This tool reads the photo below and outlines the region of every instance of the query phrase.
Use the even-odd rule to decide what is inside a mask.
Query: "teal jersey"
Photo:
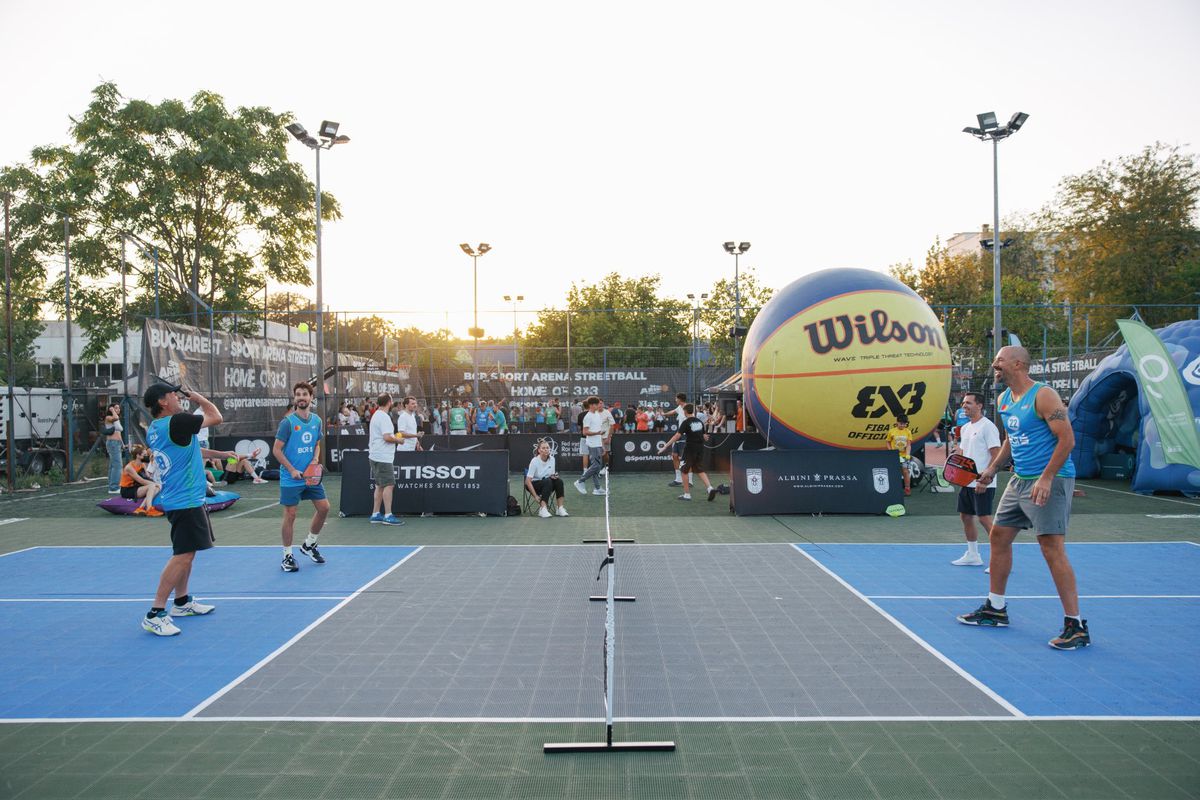
[[[507,421],[502,410],[496,408],[495,415],[495,425],[499,430],[504,431],[508,429]]]
[[[1030,479],[1039,478],[1049,461],[1058,441],[1046,422],[1039,417],[1036,410],[1035,399],[1038,392],[1045,384],[1036,381],[1019,400],[1014,401],[1011,389],[1006,389],[998,398],[998,408],[1009,439],[1015,474],[1019,477]],[[1069,456],[1057,475],[1059,477],[1075,477],[1075,467]]]
[[[465,430],[467,423],[467,414],[466,410],[460,407],[455,407],[450,409],[449,416],[449,430]]]
[[[276,438],[284,443],[283,450],[285,458],[297,470],[302,472],[312,463],[316,448],[322,437],[322,420],[315,414],[310,414],[307,422],[294,412],[282,419],[276,433]],[[305,486],[305,479],[294,480],[286,469],[280,469],[280,486]]]
[[[188,446],[180,446],[170,439],[170,428],[171,416],[154,419],[147,429],[146,440],[153,454],[162,488],[156,499],[165,511],[199,507],[203,505],[206,497],[206,483],[200,445],[195,435],[191,436]]]

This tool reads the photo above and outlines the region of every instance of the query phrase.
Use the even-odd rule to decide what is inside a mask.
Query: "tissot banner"
[[[743,450],[731,452],[732,471],[731,475],[732,503],[737,515],[757,515],[811,513],[841,513],[882,514],[889,505],[903,502],[903,484],[896,455],[890,451],[779,450],[760,451]]]
[[[494,451],[476,451],[458,452],[444,450],[397,453],[394,461],[395,483],[392,499],[392,509],[394,514],[447,513],[480,513],[499,515],[505,514],[508,491],[508,461],[506,453]],[[374,488],[366,452],[347,452],[343,461],[340,512],[342,516],[357,516],[370,514]]]

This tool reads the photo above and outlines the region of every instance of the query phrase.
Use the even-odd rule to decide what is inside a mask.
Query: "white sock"
[[[1066,618],[1074,620],[1082,624],[1081,615],[1065,615]]]
[[[319,534],[315,534],[310,532],[306,538],[304,544],[310,548],[314,547],[317,543]]]
[[[677,481],[681,481],[682,479],[682,475],[681,470],[677,469],[675,471],[675,480]]]
[[[979,555],[978,541],[968,541],[967,544],[967,550],[969,555],[974,557]]]
[[[1004,595],[1000,595],[989,592],[988,599],[992,607],[996,610],[1003,610],[1006,606],[1006,600]]]
[[[293,550],[292,546],[282,547],[284,557],[293,556]]]
[[[686,499],[691,499],[691,497],[690,493],[686,492],[681,496]]]

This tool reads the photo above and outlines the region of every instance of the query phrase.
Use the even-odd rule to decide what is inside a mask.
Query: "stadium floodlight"
[[[724,251],[735,256],[735,334],[734,338],[735,354],[735,367],[740,374],[741,368],[741,354],[737,332],[741,328],[740,309],[740,269],[739,261],[740,255],[748,251],[751,246],[751,242],[741,242],[736,244],[732,241],[723,243]]]
[[[734,242],[725,242],[723,245],[727,253],[734,254],[736,246]]]
[[[966,127],[963,131],[983,141],[990,141],[993,145],[993,194],[994,208],[993,231],[994,241],[1000,241],[999,247],[989,247],[981,244],[986,249],[990,249],[993,254],[993,330],[1002,330],[1001,321],[1001,290],[1000,251],[1012,241],[999,239],[1000,228],[998,192],[998,142],[1012,135],[1024,125],[1029,115],[1023,112],[1018,112],[1013,115],[1006,126],[999,126],[994,112],[977,113],[978,127]],[[1002,346],[1002,339],[996,336],[994,343],[996,351]]]
[[[478,325],[478,282],[477,259],[492,249],[489,243],[481,243],[474,250],[469,243],[463,243],[459,245],[463,252],[472,258],[473,266],[473,286],[474,326],[470,329],[469,334],[474,340],[472,359],[474,397],[477,402],[479,398],[478,367],[478,341],[483,335],[483,331]]]
[[[317,330],[316,345],[317,384],[314,400],[319,409],[325,398],[324,393],[325,368],[324,357],[324,319],[322,264],[322,223],[320,154],[322,149],[327,150],[338,144],[349,143],[350,137],[343,135],[338,135],[339,123],[323,120],[318,130],[320,139],[309,134],[303,125],[295,122],[289,124],[285,127],[292,136],[316,153],[315,191],[316,225],[316,323]]]
[[[476,254],[474,250],[468,243],[463,243],[459,245],[463,252],[470,256],[474,257]]]

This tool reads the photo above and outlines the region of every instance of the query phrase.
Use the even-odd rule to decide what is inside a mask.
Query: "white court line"
[[[800,544],[809,544],[814,547],[835,546],[877,546],[900,547],[944,547],[952,545],[962,546],[962,541],[956,542],[806,542]],[[1109,542],[1089,541],[1067,541],[1068,546],[1074,547],[1078,546],[1172,544],[1197,544],[1193,542],[1182,540],[1154,540],[1150,541],[1113,541]],[[1014,546],[1023,547],[1040,547],[1037,542],[1013,542]],[[710,546],[706,544],[693,544],[687,546]],[[981,546],[988,546],[987,542],[981,542]],[[794,541],[787,544],[796,545]]]
[[[30,518],[21,518],[12,518],[0,519],[0,525],[4,525],[16,523],[28,520]]]
[[[792,548],[799,553],[890,622],[925,650],[948,666],[954,671],[1004,708],[1019,717],[1025,717],[1024,713],[986,685],[951,660],[904,625],[902,623],[808,553],[796,544]]]
[[[151,597],[139,598],[102,598],[80,597],[78,598],[0,598],[0,603],[141,603],[152,602],[155,598]],[[205,594],[202,599],[207,600],[234,601],[270,601],[274,600],[285,601],[320,600],[345,600],[347,595],[323,596],[319,595],[313,596],[224,596],[209,594]]]
[[[87,491],[92,491],[102,488],[101,485],[94,486],[46,495],[40,495],[25,497],[15,497],[4,501],[0,501],[0,504],[36,500],[47,499]]]
[[[902,600],[906,599],[915,600],[978,600],[984,598],[983,593],[973,595],[874,595],[866,596],[870,599]],[[1200,599],[1200,595],[1079,595],[1079,599]],[[1022,596],[1006,595],[1006,600],[1039,600],[1046,599],[1059,600],[1059,595],[1038,595]]]
[[[31,546],[26,548],[5,553],[0,553],[0,557],[9,556],[38,549],[41,546]]]
[[[253,509],[238,513],[238,514],[220,518],[220,519],[231,520],[280,505],[278,501],[277,501],[268,505]]]
[[[1135,497],[1153,499],[1187,505],[1193,507],[1200,507],[1200,503],[1163,497],[1155,495],[1143,495],[1136,493],[1088,484],[1081,484],[1077,483],[1076,486],[1112,492]]]
[[[418,547],[410,553],[347,597],[303,629],[282,645],[225,686],[185,714],[184,718],[192,718],[258,671],[284,652],[310,632],[373,585],[390,574],[412,557],[421,551],[422,547]]]
[[[923,723],[1017,723],[1074,721],[1079,722],[1199,722],[1200,716],[1125,716],[1107,715],[1085,716],[1076,715],[993,716],[767,716],[758,717],[738,716],[652,717],[614,717],[614,723],[823,723],[827,724],[872,722]],[[361,716],[345,717],[330,716],[310,717],[267,716],[213,716],[209,717],[94,717],[72,718],[0,718],[0,724],[161,723],[260,723],[283,722],[319,723],[470,724],[565,724],[602,722],[602,717],[368,717]]]

